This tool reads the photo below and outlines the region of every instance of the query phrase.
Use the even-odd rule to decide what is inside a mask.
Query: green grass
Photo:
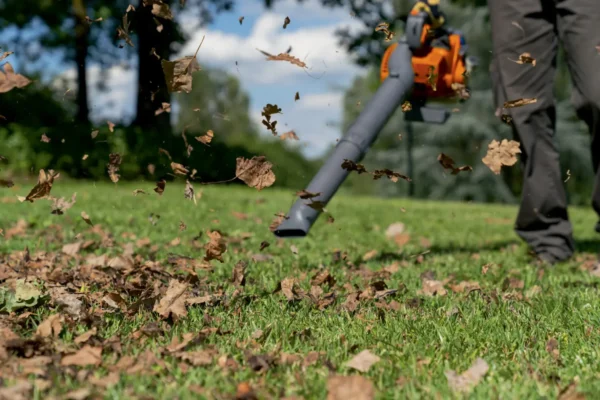
[[[5,233],[21,218],[29,224],[26,235],[0,240],[0,254],[5,255],[28,248],[32,255],[38,251],[60,251],[63,244],[75,242],[77,236],[94,237],[79,214],[85,210],[94,223],[113,235],[115,247],[94,249],[97,254],[120,255],[122,243],[148,237],[157,248],[155,253],[148,247],[135,250],[145,258],[163,261],[172,253],[201,258],[205,252],[190,243],[202,231],[201,243],[207,242],[206,230],[218,230],[232,238],[252,235],[238,243],[230,243],[223,262],[212,261],[215,270],[198,274],[212,290],[231,294],[234,288],[230,281],[234,264],[241,260],[249,262],[243,296],[229,304],[188,307],[188,317],[174,323],[167,320],[163,334],[141,343],[130,334],[160,316],[149,311],[136,314],[107,313],[99,328],[100,337],[120,336],[125,354],[139,354],[143,348],[156,349],[169,343],[174,336],[216,326],[226,334],[212,334],[196,348],[213,348],[235,359],[241,367],[230,372],[217,365],[193,367],[167,356],[163,365],[137,375],[122,376],[118,384],[103,391],[106,399],[136,398],[191,399],[199,397],[191,389],[203,388],[206,397],[231,398],[240,382],[249,382],[261,399],[298,395],[308,399],[324,399],[331,367],[339,374],[360,374],[343,366],[354,355],[367,348],[382,359],[363,374],[375,384],[378,399],[452,398],[445,370],[465,371],[479,356],[491,366],[488,373],[467,398],[522,399],[556,398],[560,389],[575,381],[589,399],[600,392],[600,301],[597,278],[580,268],[580,261],[565,263],[541,273],[511,229],[517,208],[509,206],[337,197],[327,208],[336,221],[329,225],[322,216],[306,239],[279,242],[267,228],[276,212],[286,212],[294,199],[293,192],[216,186],[195,187],[203,192],[197,205],[183,198],[183,185],[168,184],[163,197],[154,194],[151,183],[110,185],[65,183],[57,180],[52,195],[69,197],[77,191],[77,203],[62,216],[50,215],[50,202],[16,203],[7,200],[28,193],[29,186],[0,191],[0,227]],[[378,271],[395,263],[399,268],[384,280],[389,288],[407,288],[385,302],[397,301],[396,311],[378,308],[373,300],[363,300],[353,314],[339,308],[345,299],[344,283],[351,282],[364,289],[370,280],[357,272]],[[295,276],[304,290],[309,290],[311,276],[320,268],[327,268],[336,279],[337,302],[321,311],[308,300],[289,303],[281,293],[271,293],[282,279]],[[261,374],[253,371],[245,361],[244,350],[257,354],[297,353],[303,357],[313,350],[324,355],[315,365],[276,365]],[[477,281],[483,290],[467,294],[448,291],[448,295],[432,297],[420,295],[422,273],[432,270],[439,281],[454,275],[454,282]],[[596,220],[591,210],[574,209],[570,213],[581,250],[596,252],[593,226]],[[36,398],[62,394],[87,384],[61,369],[48,375],[53,384],[47,392],[36,392]],[[393,222],[403,222],[412,240],[401,248],[385,236],[385,229]],[[19,333],[27,337],[51,310],[36,309]],[[67,343],[88,328],[80,323],[64,329],[60,339]],[[106,349],[102,366],[91,371],[100,377],[118,358]],[[545,350],[549,338],[558,340],[560,355],[557,359]],[[524,281],[523,289],[505,289],[508,276]],[[260,253],[272,255],[270,260],[255,263],[251,257]],[[523,295],[537,285],[542,291],[528,299]],[[346,261],[334,261],[335,251],[346,252]],[[377,256],[362,262],[364,254],[377,249]],[[133,189],[141,188],[152,194],[133,196]],[[252,344],[252,334],[259,329],[265,333]],[[237,219],[231,212],[247,213],[247,220]],[[149,220],[150,214],[161,215],[155,226]],[[521,293],[523,298],[505,296],[505,291]],[[177,236],[182,240],[180,246],[168,246]],[[270,246],[259,252],[262,241],[268,241]],[[184,232],[179,230],[180,220],[188,226]],[[290,245],[296,245],[298,255],[290,251]],[[490,267],[486,274],[481,273],[483,265]]]

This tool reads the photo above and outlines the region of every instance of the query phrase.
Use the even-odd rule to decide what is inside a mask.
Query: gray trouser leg
[[[494,58],[491,72],[497,106],[501,108],[504,101],[525,98],[537,98],[537,103],[509,109],[513,122],[515,139],[521,142],[521,160],[523,167],[523,193],[515,228],[516,232],[537,252],[547,252],[559,259],[565,259],[572,255],[574,248],[571,224],[568,217],[566,193],[561,175],[558,152],[554,141],[556,113],[553,89],[558,41],[555,29],[556,10],[553,1],[537,0],[488,0],[491,18]],[[535,68],[530,64],[521,65],[514,62],[524,52],[530,53],[537,61]],[[517,23],[524,31],[515,26],[513,22]]]
[[[592,195],[592,204],[596,213],[600,215],[600,59],[600,52],[595,48],[600,45],[600,0],[557,0],[558,26],[561,40],[565,47],[569,69],[571,74],[574,88],[572,95],[572,100],[579,116],[588,126],[591,136],[591,145],[593,169],[595,176],[595,183]],[[596,223],[596,231],[600,232],[600,223]]]

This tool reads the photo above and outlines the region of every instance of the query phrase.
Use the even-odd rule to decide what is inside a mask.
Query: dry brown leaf
[[[183,91],[187,93],[190,93],[192,89],[192,73],[202,70],[196,59],[199,50],[204,40],[204,36],[194,56],[187,56],[173,61],[161,60],[161,64],[169,92],[172,93],[174,92],[179,93]]]
[[[309,192],[306,190],[302,190],[297,192],[296,191],[296,196],[300,197],[302,199],[311,199],[320,195],[322,193],[315,193]]]
[[[87,331],[76,337],[75,336],[74,342],[77,344],[82,344],[90,340],[93,336],[97,334],[97,329],[98,328],[94,327],[93,328]]]
[[[176,320],[187,315],[187,311],[185,304],[187,297],[188,284],[184,282],[181,282],[175,279],[171,279],[164,297],[157,304],[156,302],[152,310],[156,312],[165,319],[171,316]]]
[[[233,271],[232,282],[235,286],[245,286],[246,281],[245,279],[245,275],[246,269],[248,265],[246,262],[242,261],[238,261],[234,267]]]
[[[516,100],[508,101],[503,104],[503,108],[512,108],[519,107],[535,103],[537,102],[537,98],[522,98]]]
[[[48,143],[50,143],[51,140],[44,132],[41,137],[41,142]]]
[[[60,314],[53,314],[48,317],[43,321],[39,325],[36,330],[36,335],[46,338],[52,337],[57,338],[62,330],[62,319]]]
[[[8,387],[8,383],[3,383],[3,385],[0,389],[0,399],[5,400],[28,400],[32,398],[32,393],[34,389],[34,385],[26,380],[18,380],[17,382],[9,386]]]
[[[385,41],[390,41],[394,38],[395,34],[394,32],[389,30],[389,23],[385,22],[381,22],[376,26],[375,31],[378,32],[383,32],[385,35]]]
[[[0,187],[10,188],[14,186],[14,182],[11,180],[0,179]]]
[[[271,131],[274,136],[277,136],[277,132],[276,128],[277,124],[277,121],[271,121],[272,114],[276,114],[281,113],[281,109],[275,103],[274,105],[270,103],[264,106],[263,110],[260,114],[265,118],[261,121],[263,125],[265,125],[267,129]]]
[[[348,171],[355,171],[359,174],[364,173],[369,173],[366,169],[362,164],[358,164],[350,160],[346,159],[345,158],[343,162],[341,165],[342,168]]]
[[[456,392],[468,392],[479,383],[482,378],[487,374],[489,367],[485,360],[478,358],[474,362],[471,367],[460,375],[458,375],[455,371],[451,370],[445,372],[450,388]]]
[[[51,214],[58,215],[62,215],[76,203],[76,194],[75,192],[72,196],[70,201],[69,201],[62,197],[60,198],[52,198],[53,203],[52,206]]]
[[[110,132],[114,132],[114,130],[115,124],[110,121],[107,121],[107,124]]]
[[[93,130],[91,133],[91,137],[92,139],[96,138],[99,132],[99,130]]]
[[[300,96],[299,92],[296,92],[295,95],[294,100],[296,101],[300,100]]]
[[[452,171],[452,175],[457,175],[459,172],[464,171],[472,171],[473,169],[472,167],[467,165],[459,167],[455,167],[455,163],[453,159],[443,153],[440,153],[437,159],[444,169],[448,169]]]
[[[283,29],[286,29],[287,27],[291,22],[290,18],[287,15],[284,20]]]
[[[536,59],[532,57],[530,53],[526,52],[525,52],[521,54],[520,53],[518,60],[514,60],[510,59],[509,60],[514,62],[518,64],[532,64],[533,67],[537,66],[536,65]]]
[[[89,157],[88,154],[84,154],[82,157],[83,162],[84,161]]]
[[[190,171],[181,164],[173,162],[171,162],[170,166],[175,174],[178,175],[186,176],[189,172]]]
[[[373,354],[368,350],[364,350],[349,360],[346,364],[347,367],[352,368],[364,373],[368,372],[372,365],[380,361],[380,357]]]
[[[327,385],[327,396],[326,400],[373,400],[375,397],[375,389],[373,383],[365,377],[359,375],[345,376],[339,376],[333,375],[328,378]]]
[[[547,341],[546,346],[546,350],[553,358],[558,359],[560,355],[559,349],[559,345],[558,341],[554,338],[551,338]]]
[[[374,170],[372,173],[374,181],[375,180],[377,180],[384,176],[385,176],[393,182],[397,182],[399,178],[405,180],[409,182],[413,180],[409,177],[404,175],[397,172],[395,172],[389,169],[380,169],[378,170]]]
[[[152,0],[152,14],[160,18],[170,20],[174,19],[170,9],[168,5],[163,3],[162,1]],[[146,1],[143,2],[146,3]]]
[[[123,39],[130,47],[134,47],[133,41],[132,40],[129,34],[129,26],[130,24],[128,20],[127,13],[131,11],[136,11],[135,10],[132,5],[129,5],[129,6],[126,11],[122,18],[122,26],[118,26],[117,29],[117,37]]]
[[[363,261],[368,261],[376,257],[378,253],[379,252],[375,249],[373,249],[364,254],[362,258]]]
[[[28,201],[33,203],[34,200],[46,198],[49,196],[54,180],[61,175],[49,169],[47,173],[43,170],[39,170],[38,182],[25,198],[24,197],[23,201]]]
[[[488,145],[488,150],[486,156],[482,159],[483,163],[489,167],[495,174],[500,174],[501,168],[503,166],[513,166],[517,161],[516,154],[521,153],[519,142],[516,141],[503,139],[501,142],[494,140]]]
[[[275,214],[275,217],[271,223],[269,227],[272,232],[274,232],[277,228],[284,220],[288,218],[285,214],[281,213],[277,213],[279,214]]]
[[[426,295],[431,297],[436,296],[443,296],[447,295],[447,291],[444,287],[444,282],[431,279],[422,279],[422,289],[417,291],[417,294],[422,295]]]
[[[0,61],[4,60],[6,58],[12,54],[14,54],[14,52],[10,51],[6,52],[3,52],[0,56]]]
[[[163,179],[157,182],[156,181],[156,186],[154,189],[154,191],[160,195],[162,195],[165,189],[166,183],[167,182]]]
[[[206,145],[208,145],[212,140],[214,136],[214,132],[212,130],[208,130],[205,135],[195,137],[196,140]]]
[[[63,245],[62,249],[62,253],[63,253],[70,256],[74,256],[78,254],[82,247],[83,243],[82,241],[78,241],[78,242]]]
[[[162,102],[161,107],[155,111],[155,116],[162,114],[164,112],[170,113],[171,111],[171,107],[170,103]]]
[[[236,160],[236,177],[241,180],[249,186],[255,188],[259,191],[267,187],[270,187],[275,182],[276,178],[271,169],[273,165],[269,162],[268,162],[264,156],[258,156],[251,159],[246,159],[242,157],[238,157]]]
[[[240,25],[242,25],[244,18],[244,16],[240,16],[238,19]]]
[[[407,112],[412,110],[412,106],[410,102],[408,101],[404,101],[401,106],[401,108],[403,112]]]
[[[94,347],[89,345],[85,345],[85,346],[75,353],[65,356],[61,360],[61,366],[86,366],[90,365],[99,366],[102,361],[102,347]]]
[[[120,155],[117,153],[113,153],[109,154],[109,163],[107,164],[107,168],[108,174],[110,178],[113,183],[117,183],[119,181],[120,175],[117,173],[119,170],[122,159]]]
[[[7,62],[3,66],[4,72],[0,71],[0,93],[5,93],[15,88],[22,88],[30,84],[31,80],[20,74],[16,74],[11,64]]]
[[[186,185],[184,191],[184,195],[185,199],[193,200],[194,204],[198,204],[197,203],[194,189],[191,183],[186,178]]]
[[[292,130],[282,134],[280,137],[281,140],[291,139],[295,140],[299,140],[299,138],[295,132],[296,131]]]
[[[434,66],[430,66],[427,78],[428,83],[430,84],[433,90],[433,91],[437,91],[437,86],[436,86],[438,78],[438,74],[434,73],[435,72],[435,68]]]
[[[574,381],[568,385],[568,386],[561,390],[557,399],[558,400],[586,400],[586,396],[583,394],[578,392],[577,389],[577,385]]]
[[[174,353],[174,356],[188,362],[192,365],[197,367],[202,366],[207,366],[213,364],[215,353],[209,350],[198,350],[196,351],[184,352],[180,352]]]
[[[302,68],[306,68],[306,63],[305,63],[299,59],[287,53],[280,53],[277,55],[273,55],[264,51],[257,49],[260,52],[266,56],[268,61],[286,61],[290,63],[298,66]]]
[[[88,214],[84,211],[82,211],[81,214],[82,219],[89,225],[91,226],[95,226],[94,225],[91,220]]]
[[[226,242],[218,231],[207,231],[207,235],[210,239],[208,244],[205,245],[206,254],[204,258],[205,261],[210,261],[215,259],[221,262],[224,262],[222,256],[227,250]]]

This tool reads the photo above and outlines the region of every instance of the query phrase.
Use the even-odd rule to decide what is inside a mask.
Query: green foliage
[[[14,291],[4,286],[0,288],[0,312],[10,313],[25,308],[32,308],[40,305],[41,302],[45,300],[47,296],[44,296],[39,286],[36,282],[27,281],[24,279],[18,279],[15,283]]]

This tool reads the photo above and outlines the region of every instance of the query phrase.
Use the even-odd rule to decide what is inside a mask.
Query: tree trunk
[[[89,24],[86,19],[86,12],[84,0],[73,0],[73,12],[75,23],[75,59],[77,67],[77,95],[76,99],[78,108],[76,116],[76,123],[83,125],[89,125],[89,109],[88,102],[87,79],[86,72],[88,49],[89,29]]]
[[[151,7],[145,6],[141,0],[135,13],[138,54],[138,87],[136,116],[134,124],[141,128],[150,128],[159,130],[166,137],[171,136],[170,114],[165,112],[156,116],[155,111],[160,108],[162,103],[170,103],[170,95],[167,89],[165,80],[160,61],[154,54],[156,54],[162,59],[168,60],[171,54],[170,46],[172,42],[174,25],[169,21],[155,18],[151,12]],[[163,26],[162,31],[157,31],[157,22]]]

